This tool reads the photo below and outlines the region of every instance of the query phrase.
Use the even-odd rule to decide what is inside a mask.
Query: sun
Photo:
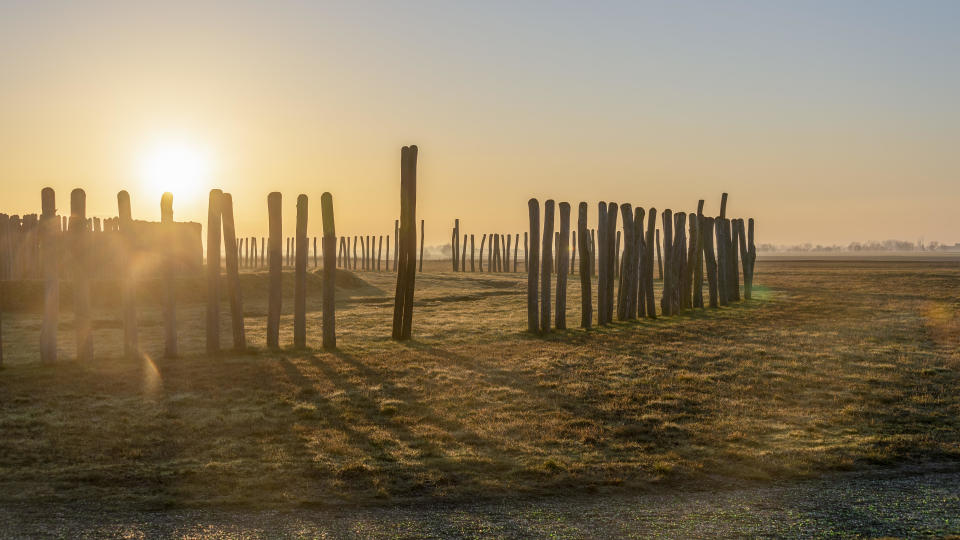
[[[138,158],[137,171],[140,181],[152,195],[158,195],[164,192],[172,192],[179,200],[192,199],[201,194],[210,186],[213,169],[213,162],[210,152],[204,145],[186,138],[171,138],[152,142],[141,151]]]

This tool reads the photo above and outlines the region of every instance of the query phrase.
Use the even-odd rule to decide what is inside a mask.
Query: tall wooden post
[[[492,254],[491,258],[492,266],[492,271],[497,272],[501,272],[500,245],[500,234],[494,234],[492,246]]]
[[[411,337],[412,317],[416,269],[416,171],[418,152],[417,145],[402,148],[401,157],[401,233],[403,237],[400,247],[399,267],[395,299],[392,338],[405,341]],[[423,225],[421,220],[421,235],[423,230]]]
[[[661,252],[661,248],[660,229],[656,229],[656,254],[658,270],[658,277],[662,280],[664,276],[663,272],[664,272]]]
[[[730,240],[730,248],[729,252],[730,270],[728,275],[730,276],[730,286],[728,295],[732,301],[740,301],[739,275],[738,260],[738,237],[739,233],[735,219],[727,219],[726,225]]]
[[[754,239],[754,218],[749,218],[748,223],[747,252],[749,256],[749,268],[748,279],[745,279],[745,296],[748,300],[752,298],[753,281],[756,257],[756,249]]]
[[[609,231],[608,222],[607,203],[604,201],[599,201],[598,208],[597,242],[596,246],[597,252],[598,279],[597,282],[597,319],[598,325],[603,325],[607,324],[606,317],[606,283],[609,278],[607,265],[608,261],[608,248],[607,235]]]
[[[661,301],[661,311],[664,316],[673,315],[672,306],[673,286],[672,277],[673,273],[671,256],[673,252],[672,244],[673,238],[673,225],[674,219],[671,209],[667,209],[662,213],[663,243],[663,289]]]
[[[467,238],[466,233],[463,238],[462,252],[460,258],[460,266],[461,264],[460,272],[466,272],[466,260]]]
[[[701,220],[701,236],[703,243],[704,253],[704,257],[706,268],[706,276],[708,284],[708,291],[709,305],[712,309],[718,307],[717,267],[717,263],[714,251],[714,235],[715,227],[714,218],[703,216]]]
[[[92,325],[90,304],[89,265],[88,255],[89,251],[88,238],[89,234],[85,209],[85,192],[78,188],[71,191],[71,202],[70,233],[74,250],[73,265],[74,280],[73,285],[77,358],[81,361],[91,361],[93,357]]]
[[[130,197],[125,189],[117,194],[119,223],[121,237],[122,271],[122,304],[124,332],[124,354],[127,358],[134,359],[138,357],[139,353],[137,326],[136,289],[134,263],[136,248],[135,244],[137,237],[132,219]]]
[[[209,194],[207,232],[207,262],[206,266],[207,276],[206,336],[206,349],[208,354],[215,354],[220,352],[219,318],[221,233],[222,191],[218,189],[212,189]]]
[[[704,256],[704,250],[703,233],[704,221],[702,212],[704,201],[700,200],[698,206],[698,210],[696,218],[691,218],[691,226],[696,223],[696,236],[691,241],[694,245],[695,250],[693,280],[693,306],[696,308],[704,308],[703,288],[704,274],[703,276]]]
[[[297,200],[296,231],[295,245],[296,249],[295,273],[294,310],[294,348],[306,348],[306,261],[308,214],[308,196],[300,193]]]
[[[335,300],[336,264],[330,264],[335,260],[336,236],[332,195],[328,192],[324,192],[321,197],[321,204],[323,231],[322,243],[324,252],[323,256],[324,262],[322,288],[323,346],[326,350],[336,348],[335,313]],[[387,258],[389,264],[389,254]]]
[[[635,261],[634,263],[636,270],[636,281],[633,301],[632,312],[633,317],[643,318],[646,314],[646,291],[645,286],[646,264],[646,245],[644,223],[645,213],[645,209],[638,205],[634,210]]]
[[[555,325],[557,329],[566,329],[566,299],[567,279],[569,267],[570,207],[569,202],[562,202],[558,204],[560,212],[560,248],[558,254],[558,275],[557,280]]]
[[[554,211],[555,203],[551,198],[544,202],[544,222],[542,235],[542,249],[540,265],[541,272],[540,311],[540,329],[543,334],[551,331],[551,284],[553,265],[554,221]]]
[[[173,195],[166,191],[161,198],[161,218],[162,236],[165,247],[163,258],[163,286],[164,292],[163,307],[164,329],[164,356],[169,359],[178,356],[178,341],[176,315],[176,281],[177,265],[176,252],[173,248],[176,244],[176,233],[173,220]]]
[[[614,300],[614,288],[615,280],[613,276],[617,254],[615,250],[615,241],[617,226],[618,207],[617,203],[608,203],[607,216],[607,227],[608,225],[607,238],[608,245],[606,254],[608,258],[607,265],[606,296],[605,305],[606,310],[605,319],[606,323],[613,322]]]
[[[483,272],[483,261],[484,247],[486,242],[487,234],[483,234],[481,241],[479,255],[479,268],[480,272]],[[489,268],[489,261],[488,266]]]
[[[238,253],[232,199],[232,195],[224,192],[221,197],[221,210],[224,244],[225,242],[227,290],[231,313],[231,326],[234,349],[239,351],[246,350],[243,306],[239,275]]]
[[[470,272],[476,272],[475,259],[475,238],[474,234],[470,234]]]
[[[579,268],[581,288],[581,327],[587,329],[591,328],[592,322],[592,318],[591,267],[593,259],[591,252],[587,225],[588,215],[588,206],[586,202],[580,202],[578,206],[578,227],[579,249],[581,253],[580,264]]]
[[[383,235],[378,235],[377,256],[376,269],[379,273],[381,270],[381,265],[383,246],[383,242],[384,240]]]
[[[539,257],[538,250],[534,249],[526,258],[527,263],[528,281],[527,300],[528,332],[539,333],[540,327],[538,277],[539,279]],[[539,245],[540,237],[540,209],[539,202],[535,197],[528,200],[529,226],[529,237],[535,246]],[[525,252],[527,252],[527,237],[525,233]]]
[[[519,233],[514,236],[513,259],[513,272],[516,273],[518,269],[517,264],[517,251],[519,240]]]
[[[735,220],[735,225],[737,232],[742,270],[744,286],[744,299],[750,299],[751,296],[748,291],[750,255],[747,249],[747,243],[744,225],[742,218]]]
[[[717,279],[718,299],[719,305],[724,306],[728,304],[727,287],[728,280],[727,273],[727,263],[725,255],[725,250],[728,245],[726,238],[724,223],[724,218],[717,217],[714,222],[717,256]]]
[[[57,359],[57,332],[59,321],[59,234],[60,221],[56,215],[55,193],[52,188],[47,187],[41,191],[42,207],[42,212],[40,220],[40,252],[42,271],[44,282],[44,307],[40,341],[41,362],[47,364],[54,363]],[[8,223],[1,223],[0,227],[6,227]],[[0,270],[0,277],[4,274]]]
[[[578,231],[574,230],[570,232],[572,233],[571,250],[570,275],[574,274],[576,271],[576,261],[578,249],[577,238],[577,232]]]
[[[386,235],[386,252],[384,262],[384,267],[386,271],[390,271],[391,266],[390,245],[390,235]]]
[[[459,250],[459,219],[455,219],[455,222],[452,233],[452,252],[451,256],[452,260],[453,270],[455,272],[459,270],[458,258]]]
[[[266,339],[268,348],[279,348],[279,328],[282,299],[282,244],[282,195],[278,192],[273,192],[268,195],[269,242],[268,249],[269,281],[268,314]]]
[[[504,249],[505,253],[504,264],[504,272],[510,272],[510,261],[511,251],[510,249],[512,241],[512,234],[507,234]]]
[[[622,321],[634,318],[636,299],[635,287],[638,281],[635,265],[635,234],[633,207],[629,202],[620,205],[623,233],[623,252],[618,287],[617,319]]]
[[[686,212],[677,212],[674,216],[674,230],[675,236],[673,245],[674,251],[672,257],[672,262],[674,271],[673,282],[674,289],[673,302],[673,314],[681,314],[689,305],[689,301],[684,298],[688,296],[689,290],[685,281],[686,269]]]

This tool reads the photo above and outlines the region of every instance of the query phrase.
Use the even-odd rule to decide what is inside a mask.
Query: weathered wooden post
[[[664,271],[661,252],[661,248],[660,229],[656,229],[656,254],[658,270],[659,279],[663,280],[664,276]]]
[[[695,251],[693,281],[693,306],[696,308],[704,308],[703,287],[704,245],[703,238],[704,222],[702,208],[703,210],[704,200],[700,200],[698,204],[698,210],[696,218],[691,218],[691,227],[695,223],[696,230],[693,242]]]
[[[130,359],[137,359],[139,352],[137,326],[136,289],[134,262],[136,249],[135,244],[137,236],[134,230],[134,224],[132,219],[130,197],[126,190],[119,192],[117,196],[118,204],[118,212],[121,237],[122,299],[122,307],[124,331],[124,355]]]
[[[452,249],[452,257],[453,271],[455,272],[459,270],[459,262],[458,258],[459,250],[459,219],[455,219],[455,222],[452,233],[452,241],[451,245]]]
[[[541,280],[540,303],[540,331],[545,334],[551,330],[551,285],[553,266],[554,224],[554,213],[555,203],[551,198],[544,202],[544,221],[542,235],[542,251],[540,259]]]
[[[369,242],[365,240],[364,234],[359,236],[360,246],[360,267],[361,271],[367,270],[367,263],[368,259],[367,254],[367,250]]]
[[[392,338],[399,340],[405,340],[411,338],[412,316],[416,269],[416,172],[418,149],[414,144],[401,150],[401,231],[404,240],[399,244],[401,252],[395,300]],[[421,235],[423,230],[423,224],[421,220]]]
[[[730,285],[730,298],[735,301],[740,301],[739,279],[738,256],[738,241],[739,231],[736,225],[736,220],[732,220],[728,219],[726,223],[727,229],[730,234],[730,261],[731,269],[729,273],[731,282]]]
[[[725,250],[728,245],[726,238],[723,218],[718,217],[714,220],[717,257],[717,279],[718,299],[719,305],[724,306],[728,304],[727,287],[728,282],[727,271],[727,264],[725,254]]]
[[[569,264],[570,209],[570,205],[567,201],[559,203],[560,217],[560,229],[559,233],[561,241],[558,256],[558,275],[557,280],[555,325],[557,329],[566,329],[566,293]]]
[[[339,237],[338,244],[338,249],[337,262],[336,267],[339,268],[343,266],[343,256],[345,247],[344,237]],[[325,261],[325,269],[327,265],[327,261]]]
[[[279,348],[279,329],[282,299],[282,255],[281,251],[282,231],[282,196],[280,192],[272,192],[268,196],[269,242],[268,249],[269,283],[268,313],[266,343],[269,348]]]
[[[493,263],[492,272],[501,272],[500,243],[500,234],[494,234],[493,242],[492,246],[491,259]]]
[[[85,210],[85,191],[78,188],[71,192],[70,232],[74,251],[73,258],[73,287],[77,358],[82,361],[91,361],[93,357],[92,325],[90,303],[90,294],[88,254],[89,250],[88,241],[88,228]]]
[[[353,241],[353,251],[352,264],[352,268],[355,272],[358,268],[357,255],[358,237],[354,234]]]
[[[527,236],[525,233],[525,251],[527,264],[528,280],[527,301],[528,331],[539,334],[540,326],[538,278],[539,280],[539,255],[538,250],[534,249],[531,258],[527,252]],[[540,209],[539,202],[535,197],[528,200],[529,226],[529,237],[535,246],[539,245],[540,237]]]
[[[484,247],[486,242],[487,234],[483,234],[481,240],[479,255],[479,271],[483,273],[483,261]],[[489,261],[488,266],[489,268]]]
[[[517,264],[517,251],[519,239],[519,233],[514,236],[513,259],[513,272],[517,272],[518,269]]]
[[[332,195],[328,192],[324,192],[321,196],[321,206],[323,230],[322,244],[324,252],[323,256],[324,262],[322,288],[323,348],[328,349],[336,348],[335,313],[335,289],[336,265],[329,262],[335,260],[336,235]],[[387,242],[389,251],[389,239]],[[387,258],[389,265],[389,254]]]
[[[390,271],[391,264],[390,247],[390,235],[387,235],[385,244],[386,246],[386,250],[384,262],[384,267],[385,271]]]
[[[598,277],[599,256],[599,252],[596,241],[596,229],[590,229],[590,251],[591,257],[595,257],[591,262],[591,268],[593,273],[593,277]],[[599,281],[598,283],[598,291],[599,289]]]
[[[608,223],[607,203],[604,201],[599,201],[598,208],[597,242],[596,246],[597,252],[598,279],[597,284],[597,319],[598,325],[604,325],[607,323],[606,318],[606,283],[609,278],[607,266],[608,260],[608,248],[607,235],[609,230]]]
[[[630,203],[625,203],[619,206],[621,214],[623,233],[623,245],[624,249],[622,257],[617,294],[617,318],[622,321],[635,318],[636,291],[635,287],[638,282],[635,265],[635,252],[636,245],[633,207]]]
[[[701,236],[703,243],[704,253],[704,257],[706,265],[706,274],[708,285],[709,307],[714,308],[718,308],[718,288],[717,261],[715,256],[714,247],[715,225],[714,218],[702,216],[701,221]]]
[[[673,273],[671,256],[673,252],[672,246],[673,236],[673,224],[674,220],[672,212],[669,208],[662,213],[663,243],[663,271],[662,275],[663,283],[663,289],[661,301],[661,311],[664,316],[673,315],[672,306],[673,288],[672,277]]]
[[[471,272],[476,272],[475,259],[475,238],[474,234],[470,234],[470,262]]]
[[[505,254],[504,263],[504,272],[510,272],[510,260],[511,252],[510,248],[512,243],[512,234],[507,234],[504,249]]]
[[[294,347],[301,349],[306,347],[306,280],[308,209],[308,196],[301,193],[297,198],[296,229],[295,248],[296,246],[294,293]]]
[[[634,210],[634,240],[635,246],[634,250],[636,281],[634,288],[634,294],[632,310],[632,314],[634,318],[641,318],[645,316],[646,308],[646,294],[644,280],[646,260],[646,248],[644,222],[645,210],[641,206],[637,206]]]
[[[614,253],[614,265],[613,263],[614,279],[619,278],[620,266],[620,255],[621,235],[621,231],[617,230],[616,233],[616,237]]]
[[[754,219],[750,217],[748,221],[747,254],[749,255],[748,278],[745,278],[745,298],[750,299],[752,298],[753,281],[756,257],[756,249],[754,241]]]
[[[615,279],[613,275],[618,255],[615,248],[615,241],[617,228],[618,204],[612,202],[608,203],[607,216],[607,223],[608,229],[606,238],[608,243],[607,252],[608,259],[607,264],[606,296],[605,305],[606,311],[605,316],[605,320],[608,324],[613,321],[614,311],[614,291]]]
[[[235,350],[241,351],[246,349],[242,295],[239,277],[238,253],[232,199],[231,193],[223,193],[221,197],[221,214],[226,257],[226,276],[228,299],[230,304],[233,345]],[[306,254],[304,250],[303,257],[303,264],[306,265]],[[305,235],[303,241],[304,245],[306,241]]]
[[[461,272],[466,272],[466,260],[467,238],[466,233],[463,237],[462,252],[460,259],[461,268],[460,269]]]
[[[422,273],[423,269],[423,261],[424,239],[424,221],[422,218],[420,221],[420,237],[419,260],[419,264],[418,271]],[[415,233],[410,233],[414,235],[414,243],[416,239]],[[414,165],[417,158],[414,157]],[[414,152],[414,156],[416,155],[416,152]],[[411,314],[412,312],[412,305],[411,307]],[[412,290],[411,293],[412,296]]]
[[[674,230],[675,236],[673,244],[674,251],[671,257],[674,272],[673,281],[674,290],[673,303],[673,314],[680,314],[689,306],[689,300],[683,300],[688,294],[689,290],[685,281],[686,269],[686,213],[682,212],[677,212],[674,216]]]
[[[750,299],[748,292],[749,271],[750,257],[747,247],[747,243],[745,229],[743,220],[738,218],[734,222],[734,226],[737,232],[738,245],[740,253],[744,287],[744,299]]]
[[[39,225],[40,256],[44,283],[44,307],[40,341],[41,362],[47,364],[54,363],[57,359],[57,332],[59,321],[59,229],[60,221],[56,215],[55,193],[52,188],[47,187],[41,191],[42,207],[42,212]],[[6,228],[8,222],[3,222],[0,226]]]
[[[222,190],[214,189],[209,192],[207,232],[207,259],[206,263],[207,279],[206,334],[206,350],[208,354],[220,353],[219,316],[221,236]]]
[[[376,270],[379,272],[381,271],[381,265],[383,245],[384,240],[383,235],[378,235],[377,256]]]
[[[592,324],[591,264],[594,256],[590,253],[589,236],[587,227],[588,211],[588,206],[586,202],[580,202],[578,206],[578,228],[579,248],[581,255],[579,269],[581,288],[581,321],[580,326],[585,329],[591,328]]]
[[[173,195],[166,191],[161,197],[161,223],[163,243],[166,247],[163,258],[163,287],[164,291],[163,306],[164,332],[164,358],[175,358],[178,354],[178,341],[176,315],[176,281],[177,265],[176,252],[173,248],[176,244],[176,233],[173,220]]]

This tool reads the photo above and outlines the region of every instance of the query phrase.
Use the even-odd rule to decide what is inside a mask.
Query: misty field
[[[142,361],[123,360],[117,288],[111,281],[94,283],[96,361],[82,366],[73,360],[69,283],[64,283],[59,362],[51,367],[38,364],[40,283],[5,283],[4,337],[6,368],[0,372],[0,501],[23,503],[92,501],[137,507],[216,505],[267,507],[443,499],[455,500],[525,495],[672,490],[686,485],[719,486],[816,476],[833,472],[960,460],[960,268],[956,261],[759,261],[754,299],[727,308],[535,337],[526,333],[526,274],[449,273],[449,263],[430,263],[418,277],[412,342],[398,343],[389,339],[395,275],[388,272],[341,273],[338,277],[338,351],[320,350],[320,276],[309,276],[308,350],[265,350],[267,274],[242,274],[250,352],[208,357],[203,352],[203,278],[180,282],[181,359],[162,359],[162,325],[151,282],[141,286],[141,339],[146,353]],[[281,343],[292,343],[292,274],[286,274]],[[579,323],[579,277],[571,277],[568,325]],[[228,306],[223,302],[223,340],[229,345]]]

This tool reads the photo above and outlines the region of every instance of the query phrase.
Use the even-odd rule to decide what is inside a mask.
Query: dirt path
[[[187,509],[160,511],[119,511],[92,506],[0,507],[0,538],[47,537],[78,538],[93,537],[154,538],[158,537],[221,538],[338,537],[393,538],[514,537],[658,537],[679,538],[702,537],[939,537],[960,534],[960,465],[953,463],[915,469],[839,474],[813,480],[712,491],[678,491],[666,494],[597,495],[547,499],[425,504],[410,506],[256,511]]]

